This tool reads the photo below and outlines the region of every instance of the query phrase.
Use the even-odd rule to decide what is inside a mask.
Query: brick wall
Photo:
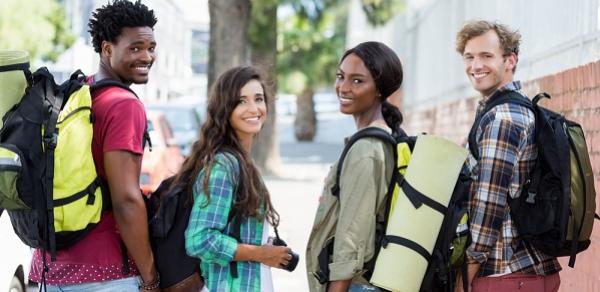
[[[580,123],[584,129],[594,173],[596,194],[600,194],[600,61],[592,63],[538,79],[524,84],[524,90],[530,96],[534,96],[536,92],[544,91],[553,96],[551,100],[546,99],[542,102],[543,106],[563,114],[569,119]],[[464,144],[473,119],[479,97],[470,97],[455,102],[436,105],[435,107],[412,112],[404,111],[405,119],[404,128],[410,133],[426,132],[432,134],[443,136],[459,144]],[[588,249],[578,255],[576,264],[574,269],[567,266],[567,258],[560,259],[563,270],[561,274],[561,291],[600,291],[600,221],[596,221],[591,240],[592,244]],[[595,203],[600,212],[600,196]]]

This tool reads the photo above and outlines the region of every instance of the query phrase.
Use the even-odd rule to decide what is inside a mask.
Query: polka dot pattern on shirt
[[[79,264],[52,262],[48,258],[46,259],[49,271],[46,277],[48,285],[61,285],[78,284],[120,279],[130,277],[139,274],[133,261],[129,258],[130,274],[123,274],[123,269],[122,265],[118,265],[112,264],[108,265],[88,264]],[[41,282],[42,262],[41,253],[36,249],[32,262],[29,277],[33,282]]]

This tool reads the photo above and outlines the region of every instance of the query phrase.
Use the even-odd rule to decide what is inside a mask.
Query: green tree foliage
[[[383,25],[386,23],[404,8],[405,0],[361,0],[362,7],[369,22],[371,24],[374,26],[378,26]]]
[[[276,14],[266,13],[272,10],[276,10],[281,1],[282,0],[253,0],[251,3],[251,16],[250,25],[248,29],[248,36],[250,45],[252,51],[268,50],[271,49],[271,44],[275,41],[277,29]],[[265,30],[275,27],[275,34],[265,33]]]
[[[285,4],[290,5],[295,13],[289,17],[282,17],[279,22],[278,53],[278,80],[284,91],[299,94],[309,85],[313,89],[332,84],[335,74],[335,70],[339,58],[345,49],[345,41],[349,1],[331,0],[280,0]],[[375,26],[385,24],[404,8],[405,0],[361,0],[362,7],[370,24]],[[261,0],[265,1],[276,1],[274,0]]]
[[[75,39],[67,30],[65,22],[65,12],[61,5],[55,0],[1,0],[0,19],[0,50],[23,50],[28,51],[30,55],[30,59],[42,58],[44,60],[56,61],[59,55],[65,50],[72,45]]]
[[[299,94],[308,88],[314,89],[331,85],[335,77],[335,70],[339,58],[345,47],[345,42],[347,15],[347,6],[344,0],[338,4],[330,0],[326,5],[311,8],[298,4],[294,7],[295,13],[289,17],[281,18],[279,24],[280,32],[278,38],[278,61],[277,68],[279,84],[284,91]]]

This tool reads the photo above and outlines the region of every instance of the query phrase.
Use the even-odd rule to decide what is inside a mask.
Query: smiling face
[[[240,93],[239,102],[233,111],[230,117],[230,123],[242,143],[251,141],[255,134],[259,133],[267,116],[267,106],[263,88],[261,84],[258,80],[253,79],[248,82],[241,88]]]
[[[139,84],[147,83],[149,71],[156,57],[155,52],[156,43],[153,30],[149,27],[124,27],[115,43],[106,41],[102,43],[102,55],[106,58],[104,63],[108,66],[108,72],[113,78],[117,78],[127,85],[132,83]]]
[[[463,59],[466,73],[475,90],[479,92],[484,96],[489,96],[498,88],[512,81],[514,75],[513,70],[516,64],[516,55],[512,53],[508,55],[504,55],[500,45],[500,41],[495,31],[490,30],[483,34],[472,38],[466,44],[463,54]]]
[[[336,75],[335,89],[340,103],[340,111],[345,114],[352,114],[355,118],[365,115],[370,115],[380,102],[379,93],[377,90],[375,82],[370,72],[367,68],[362,60],[352,52],[341,62]]]

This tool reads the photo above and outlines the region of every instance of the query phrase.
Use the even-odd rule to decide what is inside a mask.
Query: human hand
[[[472,262],[467,264],[467,279],[464,279],[463,276],[462,272],[457,273],[457,278],[455,283],[454,292],[470,292],[472,289],[472,284],[474,280],[475,276],[478,272],[480,267],[480,264],[476,262]],[[464,286],[463,281],[467,281],[467,291],[464,290]]]
[[[289,247],[283,246],[276,246],[268,244],[260,246],[260,251],[259,262],[260,262],[268,266],[281,269],[282,267],[287,265],[292,258],[290,254],[291,250]]]
[[[462,273],[457,273],[454,290],[454,292],[467,292],[469,291],[464,291],[463,281],[462,277]]]

